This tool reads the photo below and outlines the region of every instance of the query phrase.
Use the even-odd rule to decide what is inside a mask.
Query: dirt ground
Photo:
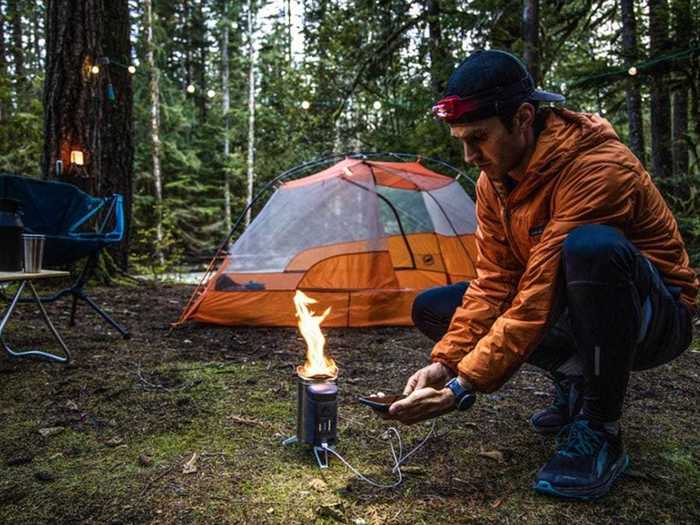
[[[93,289],[95,298],[131,330],[132,338],[125,341],[81,306],[76,327],[68,327],[66,304],[54,304],[48,309],[75,356],[70,366],[0,357],[0,524],[77,523],[348,523],[352,524],[479,523],[700,523],[700,345],[698,341],[674,363],[632,377],[623,422],[625,442],[632,458],[630,470],[609,495],[595,503],[564,502],[534,494],[531,487],[535,473],[553,451],[555,440],[539,437],[528,428],[528,415],[548,402],[551,388],[545,375],[527,366],[497,394],[481,396],[470,412],[449,414],[438,420],[432,438],[406,464],[403,483],[395,489],[377,489],[359,480],[335,458],[327,470],[318,470],[308,449],[280,444],[284,438],[294,433],[296,396],[294,367],[301,362],[305,344],[295,329],[228,328],[190,324],[168,336],[168,328],[189,295],[190,286],[143,286]],[[340,366],[339,453],[366,475],[387,484],[393,481],[388,440],[383,437],[389,425],[356,402],[358,396],[377,391],[398,392],[412,371],[427,363],[431,343],[412,328],[327,330],[328,347]],[[22,305],[6,329],[6,340],[17,347],[36,345],[54,349],[33,305]],[[430,432],[430,424],[399,428],[406,449]]]

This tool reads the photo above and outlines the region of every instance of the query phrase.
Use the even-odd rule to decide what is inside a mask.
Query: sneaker
[[[530,419],[530,423],[535,431],[542,434],[555,434],[561,431],[564,427],[572,422],[581,409],[583,402],[582,388],[583,382],[583,377],[579,376],[565,376],[562,378],[554,381],[555,391],[555,398],[552,405],[533,414]]]
[[[605,495],[629,464],[629,458],[624,449],[620,431],[616,435],[606,432],[604,428],[593,428],[588,420],[578,419],[564,428],[557,437],[557,450],[553,457],[539,470],[533,487],[537,492],[565,498],[588,500]]]

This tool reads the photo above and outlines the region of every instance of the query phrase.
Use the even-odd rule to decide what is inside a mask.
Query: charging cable
[[[328,443],[323,443],[321,448],[336,457],[350,470],[360,479],[377,488],[387,489],[399,486],[403,480],[403,475],[401,469],[401,465],[411,456],[426,444],[430,437],[434,435],[436,423],[433,419],[430,430],[424,438],[412,449],[407,454],[403,455],[403,446],[400,433],[395,427],[389,427],[384,434],[385,438],[389,440],[390,451],[394,464],[392,470],[392,474],[396,473],[397,477],[396,482],[389,484],[384,484],[376,482],[365,476],[354,467],[337,452],[326,444]],[[398,443],[398,456],[391,436],[392,433],[396,436]]]

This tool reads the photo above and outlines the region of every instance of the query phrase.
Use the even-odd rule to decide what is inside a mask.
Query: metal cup
[[[42,265],[45,237],[44,235],[28,234],[23,234],[24,256],[24,273],[37,273],[41,271]]]

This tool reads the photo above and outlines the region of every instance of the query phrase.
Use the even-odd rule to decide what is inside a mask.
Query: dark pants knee
[[[447,331],[452,318],[457,308],[461,306],[464,294],[468,287],[468,282],[460,282],[449,286],[436,287],[422,291],[416,296],[412,308],[412,319],[415,325],[421,332],[434,341],[439,341]]]

